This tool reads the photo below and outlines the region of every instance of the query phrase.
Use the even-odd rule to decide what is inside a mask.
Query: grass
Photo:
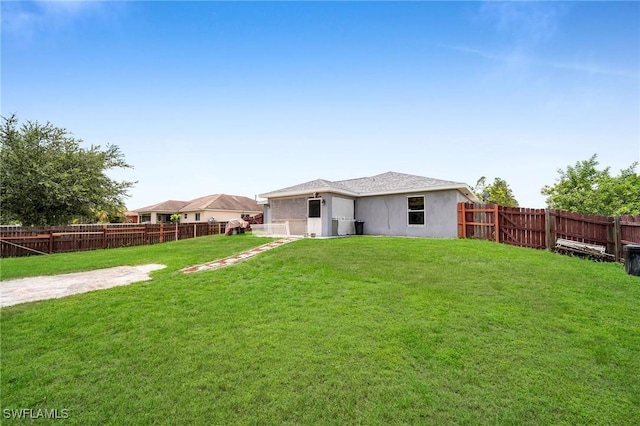
[[[159,263],[167,266],[165,273],[177,272],[184,267],[202,263],[234,254],[274,240],[267,238],[254,238],[247,235],[228,236],[224,235],[209,236],[160,244],[105,250],[99,250],[39,256],[0,259],[0,280],[46,275],[52,275],[128,265],[132,266],[153,263]]]
[[[69,423],[82,424],[417,424],[633,424],[640,416],[640,278],[626,275],[620,265],[599,263],[481,241],[360,237],[330,240],[300,240],[225,269],[186,275],[177,272],[182,267],[264,242],[249,235],[212,240],[199,239],[148,247],[53,256],[2,260],[3,274],[31,274],[36,267],[69,272],[74,264],[86,269],[123,261],[127,264],[164,263],[170,267],[155,274],[152,281],[54,300],[19,305],[2,310],[2,409],[69,409]]]

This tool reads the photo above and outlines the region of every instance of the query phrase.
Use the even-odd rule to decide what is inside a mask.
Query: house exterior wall
[[[459,191],[455,190],[423,192],[357,198],[355,206],[355,216],[357,220],[364,221],[364,234],[377,235],[430,237],[453,238],[457,236],[457,204],[459,200]],[[408,196],[425,196],[425,225],[408,225]]]
[[[240,218],[242,214],[247,214],[251,216],[264,212],[260,211],[244,211],[212,210],[210,211],[192,211],[175,213],[163,212],[155,212],[139,213],[138,217],[142,219],[145,215],[150,217],[149,222],[154,224],[162,222],[166,223],[170,222],[170,216],[173,214],[180,214],[180,223],[205,223],[209,221],[209,219],[214,218],[216,222],[225,222],[234,219]],[[196,220],[196,213],[200,213],[200,220]],[[184,217],[186,213],[187,218]]]
[[[263,207],[263,223],[271,223],[271,212],[270,205],[265,204]]]
[[[331,217],[334,219],[354,219],[354,203],[353,199],[345,198],[337,196],[332,196],[332,202]]]
[[[318,194],[325,202],[321,208],[322,233],[318,236],[346,235],[356,233],[352,222],[346,223],[349,218],[365,222],[364,234],[375,235],[457,238],[457,202],[469,200],[457,190],[444,190],[442,191],[412,192],[404,194],[362,197],[353,199],[329,193]],[[281,223],[287,221],[305,224],[307,219],[307,201],[310,197],[288,197],[268,200],[269,207],[265,209],[265,223]],[[408,196],[425,196],[425,225],[408,225]],[[333,219],[341,219],[336,233],[333,224]]]
[[[263,212],[261,211],[239,211],[217,210],[209,210],[205,211],[196,211],[182,212],[180,223],[205,223],[213,218],[217,222],[225,222],[234,219],[239,219],[243,213],[252,216]],[[200,220],[196,220],[196,213],[200,213]],[[186,213],[188,218],[183,217]]]
[[[161,223],[170,223],[170,216],[175,213],[167,212],[139,212],[138,215],[138,221],[142,223],[147,222],[154,224]]]
[[[353,198],[347,198],[335,195],[327,195],[327,198],[330,198],[330,215],[332,222],[330,226],[328,235],[337,236],[351,235],[355,233],[355,227],[354,223],[355,217],[355,203]]]
[[[289,222],[290,228],[292,234],[298,234],[305,233],[308,215],[308,204],[309,196],[295,197],[272,198],[268,200],[269,207],[265,207],[264,219],[264,223],[278,223]],[[333,219],[353,219],[354,215],[354,200],[329,193],[321,193],[317,196],[323,200],[324,204],[321,204],[321,215],[320,219],[322,231],[318,236],[333,236]],[[338,235],[345,235],[354,233],[352,222],[348,223],[341,221]]]

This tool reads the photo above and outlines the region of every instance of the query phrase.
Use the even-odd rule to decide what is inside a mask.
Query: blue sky
[[[110,172],[114,178],[138,181],[126,203],[131,210],[168,199],[188,200],[215,192],[252,196],[318,178],[341,180],[394,171],[475,184],[480,176],[506,179],[522,207],[545,207],[540,189],[558,178],[557,170],[598,153],[600,164],[617,172],[640,159],[640,2],[65,2],[6,2],[2,2],[1,115],[16,113],[21,120],[46,121],[67,129],[87,145],[117,144],[135,169]]]

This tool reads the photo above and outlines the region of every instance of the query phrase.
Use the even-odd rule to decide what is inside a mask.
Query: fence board
[[[624,216],[620,216],[620,237],[622,244],[640,244],[640,216],[622,215]]]
[[[606,253],[611,254],[615,260],[620,260],[623,252],[622,246],[626,244],[640,244],[640,216],[628,216],[611,217],[577,213],[548,209],[515,208],[502,206],[488,205],[469,203],[458,203],[458,237],[463,238],[472,238],[496,240],[495,233],[499,234],[497,240],[501,243],[541,249],[547,248],[553,250],[557,239],[564,239],[606,247]]]
[[[0,226],[0,257],[15,257],[33,255],[41,253],[55,253],[135,246],[150,244],[224,233],[226,229],[226,222],[220,222],[215,224],[203,223],[189,223],[177,225],[177,239],[175,224],[97,224],[44,227],[36,226]]]
[[[556,239],[560,238],[598,245],[608,246],[610,242],[609,235],[609,227],[611,222],[607,216],[602,216],[561,211],[554,211],[553,215],[556,220]]]
[[[513,207],[500,206],[499,213],[499,220],[501,232],[500,238],[500,242],[513,245],[536,248],[543,248],[546,246],[545,221],[545,213],[544,209],[515,208]]]

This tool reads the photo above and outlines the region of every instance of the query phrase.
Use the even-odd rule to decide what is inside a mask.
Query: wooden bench
[[[561,253],[567,253],[579,255],[599,260],[606,260],[613,259],[614,255],[606,253],[606,247],[601,245],[591,244],[571,240],[563,239],[557,239],[555,247],[555,251]]]

